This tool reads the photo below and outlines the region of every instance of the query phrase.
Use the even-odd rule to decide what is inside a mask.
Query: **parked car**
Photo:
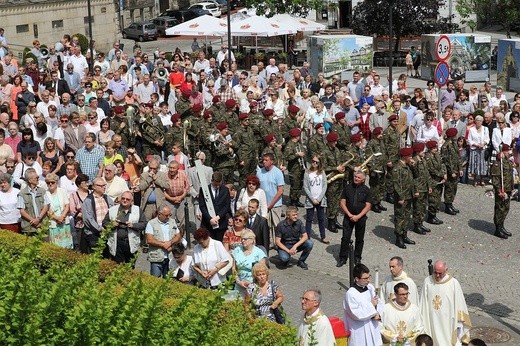
[[[131,38],[142,42],[146,40],[156,40],[158,36],[156,26],[153,22],[137,22],[129,25],[127,28],[123,29],[122,34],[123,38]]]
[[[179,23],[177,19],[173,17],[158,17],[151,20],[156,26],[157,32],[159,37],[165,37],[166,35],[166,29],[175,26]]]
[[[205,2],[200,2],[192,5],[188,8],[191,9],[199,9],[209,11],[210,14],[215,17],[219,17],[223,14],[222,13],[219,5],[214,3],[215,2],[209,2],[203,1]]]
[[[213,2],[217,4],[219,6],[222,13],[223,14],[228,12],[228,7],[227,0],[207,0],[207,2]]]
[[[202,13],[200,9],[191,9],[175,10],[169,9],[164,12],[160,14],[160,17],[172,17],[176,19],[179,23],[182,23],[190,20],[205,14],[210,14],[209,11],[202,11]]]

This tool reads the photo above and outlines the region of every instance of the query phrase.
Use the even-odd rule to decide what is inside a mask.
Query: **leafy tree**
[[[323,7],[323,0],[251,0],[245,0],[245,6],[249,8],[253,7],[257,9],[256,14],[271,17],[277,14],[282,14],[287,13],[302,17],[306,17],[311,9],[319,10]]]
[[[456,4],[456,9],[462,19],[460,24],[467,24],[473,30],[479,26],[491,24],[501,24],[506,31],[509,38],[510,36],[510,31],[520,29],[518,25],[520,21],[520,0],[503,0],[499,1],[491,0],[458,0]],[[470,19],[472,14],[476,14],[477,20]]]
[[[430,0],[395,0],[391,1],[385,0],[365,0],[357,5],[353,10],[353,19],[352,27],[355,34],[365,35],[370,36],[374,34],[381,35],[389,35],[389,15],[391,10],[393,17],[393,33],[397,39],[396,40],[394,50],[398,50],[400,38],[409,35],[417,35],[441,32],[452,32],[459,25],[450,23],[450,18],[439,17],[439,9],[445,4],[445,0],[432,1]]]

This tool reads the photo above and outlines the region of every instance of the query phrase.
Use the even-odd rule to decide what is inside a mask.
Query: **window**
[[[54,20],[56,21],[52,21],[52,28],[54,29],[59,28],[63,28],[63,20]]]
[[[29,25],[27,24],[23,24],[25,25],[17,25],[16,28],[16,33],[24,33],[29,32]]]
[[[87,15],[85,18],[84,16],[84,24],[88,24],[89,22],[89,18]],[[94,23],[95,22],[94,17],[94,16],[89,17],[92,18],[91,19],[91,23]]]

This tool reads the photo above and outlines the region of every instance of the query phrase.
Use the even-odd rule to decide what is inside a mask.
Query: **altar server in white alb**
[[[422,288],[420,308],[425,329],[425,333],[429,334],[433,338],[435,346],[447,346],[449,345],[458,346],[469,342],[469,330],[471,327],[471,322],[463,293],[459,282],[448,273],[446,262],[439,260],[434,263],[434,274],[425,278]]]
[[[395,285],[393,290],[395,298],[385,304],[382,316],[382,329],[381,331],[384,343],[401,342],[405,345],[414,345],[414,340],[418,335],[423,333],[424,329],[420,313],[419,307],[408,300],[410,295],[409,288],[405,283],[401,282]]]
[[[348,342],[348,346],[377,346],[382,345],[379,323],[384,306],[377,295],[374,287],[370,282],[369,268],[360,263],[355,266],[353,271],[354,281],[354,285],[347,291],[344,301],[344,310],[346,326],[346,330],[351,333]]]
[[[408,300],[417,306],[419,305],[419,293],[417,287],[415,283],[407,274],[403,269],[404,265],[403,259],[399,256],[395,256],[390,259],[389,263],[389,267],[391,275],[387,276],[382,284],[380,294],[380,298],[383,304],[385,304],[391,301],[395,298],[394,289],[395,285],[401,282],[405,283],[408,286],[409,292]]]
[[[305,312],[302,323],[300,325],[298,331],[299,346],[335,346],[336,342],[331,324],[327,316],[321,311],[320,307],[322,296],[321,291],[316,289],[306,290],[301,298],[301,304],[302,308]]]

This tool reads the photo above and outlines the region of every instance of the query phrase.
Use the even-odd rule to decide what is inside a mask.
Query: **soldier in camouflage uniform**
[[[308,154],[307,158],[309,162],[311,160],[312,156],[317,155],[321,156],[326,148],[327,144],[325,137],[325,129],[323,123],[319,123],[314,126],[315,132],[309,140],[307,144]]]
[[[376,127],[372,133],[372,138],[368,143],[365,152],[367,158],[377,153],[381,153],[381,155],[372,157],[371,161],[368,162],[367,167],[369,170],[369,183],[374,203],[372,207],[372,211],[379,213],[388,209],[381,204],[385,193],[384,178],[384,172],[387,160],[384,154],[383,141],[382,142],[383,134],[383,129],[380,127]]]
[[[130,128],[128,120],[125,116],[125,110],[123,106],[117,106],[113,108],[114,112],[114,115],[110,121],[110,127],[112,131],[116,134],[120,135],[122,140],[122,144],[127,148],[133,146],[134,142],[133,141],[133,134],[130,133]]]
[[[225,112],[224,112],[222,121],[227,122],[228,124],[230,133],[233,134],[236,132],[240,125],[238,117],[237,108],[237,103],[234,99],[230,99],[225,102]]]
[[[225,112],[225,110],[221,102],[220,101],[220,96],[213,96],[212,103],[212,105],[207,109],[213,113],[214,122],[217,123],[223,121],[223,116]]]
[[[203,120],[201,114],[203,108],[202,104],[198,103],[192,106],[190,115],[184,118],[182,118],[182,122],[188,122],[186,131],[189,142],[188,150],[189,148],[189,151],[185,153],[191,157],[195,157],[196,152],[200,150],[202,143],[202,136]]]
[[[426,147],[428,148],[428,152],[425,157],[426,163],[431,180],[432,188],[432,193],[428,195],[428,216],[426,222],[437,225],[444,223],[436,216],[441,199],[443,184],[446,180],[446,169],[442,161],[441,155],[438,151],[438,144],[435,140],[431,140],[426,143]]]
[[[301,128],[301,123],[303,119],[303,116],[298,116],[298,112],[300,111],[300,108],[293,104],[292,104],[287,107],[287,110],[288,116],[284,119],[283,124],[283,132],[285,140],[285,144],[289,142],[291,138],[289,135],[289,131],[294,128]]]
[[[191,95],[191,91],[187,90],[184,90],[181,96],[175,104],[175,108],[176,112],[180,115],[183,120],[187,117],[192,115],[192,106],[189,100],[189,99]]]
[[[347,148],[347,159],[350,159],[349,165],[346,168],[344,180],[344,183],[348,184],[352,181],[354,170],[355,172],[365,159],[365,151],[363,145],[362,137],[361,133],[357,133],[352,135],[350,139],[351,143]]]
[[[264,141],[266,145],[261,154],[262,158],[266,154],[272,154],[274,157],[274,163],[280,170],[285,171],[286,169],[286,165],[284,159],[283,153],[281,147],[277,142],[277,140],[274,134],[270,133],[264,137]]]
[[[184,145],[183,129],[180,114],[176,113],[171,116],[172,126],[168,130],[165,137],[165,148],[171,148],[176,141]],[[184,152],[188,152],[186,147],[183,148]]]
[[[304,204],[299,201],[303,185],[303,176],[305,171],[305,167],[302,167],[301,162],[305,163],[305,154],[303,146],[300,142],[301,130],[298,128],[294,128],[289,131],[290,140],[287,143],[282,154],[287,162],[287,170],[289,174],[290,188],[290,205],[300,207],[304,207]]]
[[[445,212],[451,215],[455,215],[460,211],[454,207],[453,204],[457,191],[459,177],[462,176],[463,172],[459,155],[458,146],[456,141],[458,130],[455,128],[451,128],[446,131],[446,141],[441,149],[441,156],[447,172],[447,179],[444,185],[444,196]]]
[[[145,109],[145,118],[141,119],[140,130],[142,137],[142,141],[143,153],[146,158],[149,155],[160,155],[163,149],[166,131],[159,116],[152,114],[153,105],[152,103],[148,103],[144,105]]]
[[[399,161],[399,151],[401,143],[401,134],[398,129],[397,125],[399,120],[397,114],[392,114],[389,118],[388,116],[389,126],[383,131],[383,146],[385,150],[384,154],[387,160],[386,167],[385,185],[386,187],[386,201],[393,204],[394,203],[393,194],[393,185],[392,174],[394,165]]]
[[[206,157],[205,161],[207,166],[213,166],[214,161],[213,154],[213,143],[210,139],[211,135],[217,131],[214,124],[215,124],[213,116],[213,112],[209,110],[205,110],[203,114],[203,121],[201,125],[200,136],[200,151],[204,152]]]
[[[351,134],[351,128],[347,125],[345,116],[345,112],[339,112],[335,114],[336,123],[332,124],[332,126],[330,131],[338,133],[338,141],[337,145],[338,149],[343,150],[341,151],[347,150],[348,146],[349,146]]]
[[[239,118],[241,125],[233,136],[233,141],[238,159],[238,167],[240,188],[246,187],[246,177],[255,174],[258,161],[256,146],[254,145],[255,141],[253,130],[249,127],[250,119],[248,113],[240,113]]]
[[[264,116],[264,122],[262,128],[263,133],[263,137],[270,133],[274,135],[278,144],[281,146],[283,145],[284,141],[283,133],[280,130],[278,126],[278,119],[275,120],[274,111],[271,109],[266,109],[262,112]]]
[[[412,147],[415,155],[413,159],[414,163],[411,167],[414,180],[413,212],[413,219],[414,227],[413,231],[419,234],[423,235],[432,230],[424,227],[423,223],[426,213],[428,196],[432,191],[432,181],[424,158],[425,156],[425,143],[415,143]]]
[[[327,210],[328,228],[330,232],[337,233],[339,228],[342,228],[342,224],[337,221],[337,215],[340,210],[340,201],[343,188],[343,179],[336,179],[336,180],[328,182],[326,194],[327,202]],[[326,136],[327,146],[323,153],[324,170],[327,175],[333,173],[342,174],[346,172],[346,168],[342,165],[344,162],[344,156],[336,146],[338,138],[338,133],[332,132]]]
[[[394,220],[396,239],[395,245],[400,248],[406,249],[406,244],[415,244],[415,242],[408,238],[407,233],[408,224],[412,214],[413,182],[413,175],[409,165],[413,162],[412,157],[413,152],[412,148],[403,148],[399,150],[400,159],[398,162],[393,168],[392,180],[394,188]]]
[[[228,137],[229,131],[228,124],[224,122],[217,123],[217,129],[219,132],[219,138],[214,143],[215,148],[213,152],[215,159],[215,163],[214,170],[222,173],[223,177],[223,181],[227,184],[234,184],[235,157],[236,157],[233,146],[232,142],[228,141]]]
[[[249,115],[250,120],[249,125],[253,132],[256,144],[257,155],[260,159],[264,146],[263,139],[263,131],[262,127],[264,123],[264,117],[262,113],[258,111],[258,104],[256,101],[252,101],[249,106],[250,110]]]
[[[492,164],[490,173],[493,187],[494,189],[494,217],[495,231],[494,235],[500,238],[507,239],[512,235],[504,226],[504,222],[510,208],[510,198],[514,183],[513,173],[514,165],[510,160],[510,146],[503,143],[501,151],[498,155],[496,161]]]

